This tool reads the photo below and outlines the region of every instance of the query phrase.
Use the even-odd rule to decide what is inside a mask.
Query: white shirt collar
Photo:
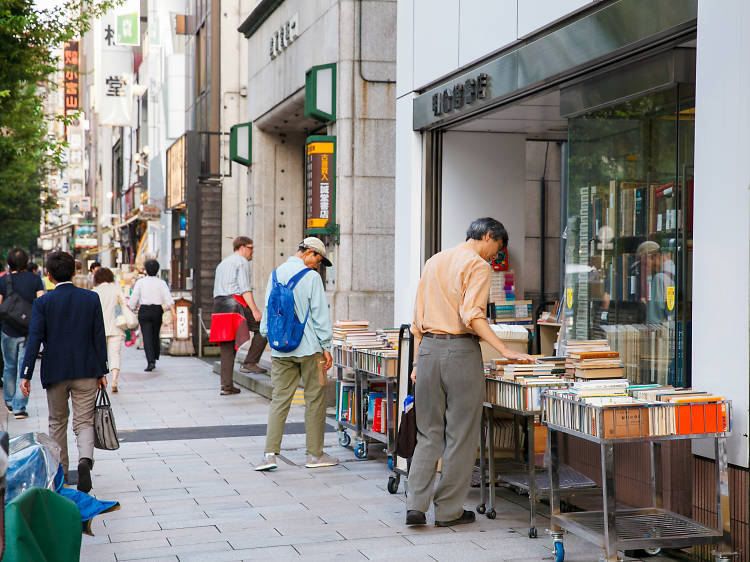
[[[59,282],[55,285],[56,287],[60,285],[67,284],[73,284],[72,281],[69,281],[65,282]]]

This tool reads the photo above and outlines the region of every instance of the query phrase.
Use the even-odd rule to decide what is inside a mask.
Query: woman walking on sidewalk
[[[94,282],[93,291],[97,293],[100,298],[103,314],[110,371],[112,375],[112,392],[118,392],[118,380],[121,358],[121,349],[125,334],[123,330],[116,325],[116,306],[127,306],[120,287],[115,283],[114,274],[109,268],[101,267],[95,271],[93,278]]]
[[[129,306],[134,310],[138,309],[138,316],[147,364],[145,371],[149,372],[153,370],[160,354],[160,341],[159,334],[162,324],[163,306],[169,306],[172,314],[172,322],[176,322],[176,313],[174,301],[166,282],[156,277],[160,267],[158,261],[152,259],[146,261],[144,265],[147,276],[137,280],[129,300]]]

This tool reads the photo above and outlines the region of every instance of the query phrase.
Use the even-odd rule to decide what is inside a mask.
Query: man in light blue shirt
[[[280,450],[284,426],[295,391],[301,378],[304,386],[307,458],[306,467],[313,468],[336,465],[339,460],[322,452],[325,423],[326,391],[319,378],[320,369],[324,374],[332,365],[331,347],[332,331],[329,311],[322,280],[317,271],[321,264],[331,266],[324,244],[318,238],[308,237],[303,240],[298,249],[297,253],[276,269],[278,283],[287,284],[292,277],[305,268],[315,270],[302,277],[293,290],[295,312],[298,319],[303,320],[309,312],[300,345],[291,352],[272,351],[272,364],[271,375],[273,391],[269,414],[264,459],[254,470],[269,470],[277,468],[277,456]],[[273,286],[272,274],[267,282],[264,311],[259,332],[267,337],[268,300]]]

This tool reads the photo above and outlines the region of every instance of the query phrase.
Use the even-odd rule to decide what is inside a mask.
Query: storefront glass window
[[[633,382],[688,385],[690,381],[689,364],[690,354],[692,221],[694,116],[693,87],[680,86],[569,119],[569,180],[566,254],[566,335],[568,340],[606,339],[612,349],[619,351],[625,368],[625,376]]]

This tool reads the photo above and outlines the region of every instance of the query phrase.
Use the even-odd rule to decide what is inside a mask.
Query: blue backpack
[[[276,270],[272,273],[273,286],[267,304],[267,314],[268,340],[271,347],[277,351],[286,352],[292,351],[298,347],[302,339],[306,322],[310,311],[308,311],[303,322],[298,320],[294,307],[294,299],[293,290],[296,285],[311,269],[306,267],[293,276],[286,285],[278,282]]]

